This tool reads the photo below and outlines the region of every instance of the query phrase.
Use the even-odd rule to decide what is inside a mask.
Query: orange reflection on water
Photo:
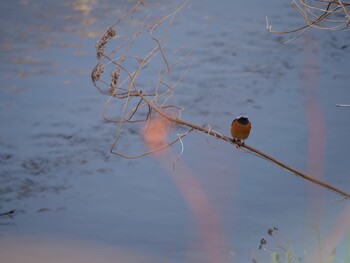
[[[226,262],[227,248],[225,238],[221,229],[218,217],[205,191],[200,183],[181,159],[176,162],[176,170],[172,169],[171,162],[174,157],[169,147],[167,149],[156,155],[157,159],[167,171],[180,192],[193,215],[196,224],[198,228],[200,238],[201,238],[207,260],[206,262],[214,263],[221,262]],[[148,149],[152,151],[158,148],[164,147],[166,144],[167,136],[169,132],[169,123],[164,119],[160,117],[154,119],[143,127],[144,140]],[[188,254],[190,263],[192,254],[191,247],[196,247],[195,241],[190,241]]]
[[[167,139],[169,131],[169,123],[165,118],[159,117],[155,117],[144,125],[141,130],[143,138],[149,150],[152,151],[156,150],[156,149],[164,147],[167,143]]]

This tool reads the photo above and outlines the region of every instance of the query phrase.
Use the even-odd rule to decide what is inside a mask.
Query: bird
[[[247,116],[241,115],[240,115],[234,119],[231,125],[231,134],[234,140],[237,140],[243,143],[244,145],[244,140],[245,140],[249,137],[251,128],[251,124]]]

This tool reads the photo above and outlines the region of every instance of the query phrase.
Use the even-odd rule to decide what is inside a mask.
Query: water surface
[[[151,262],[251,262],[252,256],[269,263],[269,253],[258,249],[262,237],[268,240],[268,247],[274,250],[276,246],[267,233],[268,228],[277,227],[282,241],[292,242],[298,256],[303,257],[305,249],[312,255],[317,245],[317,230],[324,240],[333,240],[338,249],[337,259],[342,260],[345,234],[349,231],[349,206],[347,201],[336,202],[340,197],[293,175],[264,160],[204,134],[194,133],[184,139],[185,151],[172,169],[180,149],[179,145],[162,154],[133,160],[122,159],[108,153],[117,127],[102,120],[101,111],[106,98],[92,87],[90,73],[96,62],[95,45],[99,35],[119,17],[134,5],[136,1],[21,1],[1,2],[0,119],[0,212],[16,209],[14,218],[0,218],[0,260],[18,262],[25,258],[34,262],[89,262]],[[192,67],[175,92],[176,102],[185,108],[182,118],[227,134],[233,117],[241,113],[249,115],[253,128],[247,143],[311,175],[349,192],[350,186],[348,155],[350,122],[348,108],[336,108],[336,103],[349,103],[349,35],[345,32],[309,32],[287,46],[281,44],[291,36],[270,35],[265,30],[265,15],[275,29],[288,29],[302,24],[302,20],[289,6],[289,1],[265,1],[263,7],[259,1],[237,2],[223,1],[190,1],[176,17],[168,33],[168,50],[184,44],[194,60]],[[147,10],[161,10],[165,13],[181,2],[149,1]],[[145,147],[137,131],[125,143],[129,149],[143,151]],[[135,43],[135,49],[144,53],[145,43]]]

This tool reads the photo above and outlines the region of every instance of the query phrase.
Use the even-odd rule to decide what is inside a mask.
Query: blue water
[[[0,10],[1,49],[0,84],[0,213],[16,208],[14,218],[0,218],[0,261],[22,262],[23,258],[36,262],[88,262],[152,262],[251,262],[252,257],[268,263],[270,253],[258,249],[261,238],[268,239],[267,247],[274,251],[279,249],[267,234],[267,228],[278,227],[281,239],[287,244],[291,241],[298,257],[304,257],[304,249],[312,256],[317,246],[317,230],[323,240],[331,239],[334,233],[338,250],[337,259],[342,260],[346,234],[349,230],[349,204],[335,194],[301,179],[258,157],[241,151],[222,141],[194,132],[184,139],[184,152],[173,170],[173,163],[181,149],[178,144],[165,155],[128,160],[109,154],[118,126],[103,121],[101,111],[107,98],[93,88],[89,75],[96,63],[95,44],[100,34],[137,1],[2,1]],[[223,1],[190,1],[176,16],[167,35],[167,51],[186,44],[184,51],[191,52],[192,67],[175,91],[174,100],[186,110],[181,114],[184,119],[228,135],[231,120],[240,113],[247,113],[252,123],[252,131],[247,143],[302,171],[349,192],[350,184],[348,156],[350,120],[348,108],[335,107],[336,103],[349,103],[349,35],[345,32],[310,31],[287,46],[281,44],[293,36],[268,34],[265,30],[265,15],[275,30],[283,30],[302,25],[303,21],[289,6],[289,1],[265,1],[263,7],[259,1],[239,2]],[[166,13],[181,2],[152,1],[147,3],[151,17]],[[121,145],[132,152],[142,152],[145,148],[137,131],[128,135]],[[148,42],[136,42],[133,51],[143,53]],[[126,24],[119,30],[125,34],[135,26]],[[185,65],[174,70],[174,76],[180,75]],[[153,76],[146,76],[140,82],[151,81]],[[140,17],[149,11],[142,9]]]

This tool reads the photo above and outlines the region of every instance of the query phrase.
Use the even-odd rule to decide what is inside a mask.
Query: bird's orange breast
[[[246,124],[242,124],[238,122],[239,121],[235,119],[232,123],[231,128],[231,134],[233,138],[240,140],[244,140],[248,138],[250,133],[251,127],[251,123],[249,122]]]

